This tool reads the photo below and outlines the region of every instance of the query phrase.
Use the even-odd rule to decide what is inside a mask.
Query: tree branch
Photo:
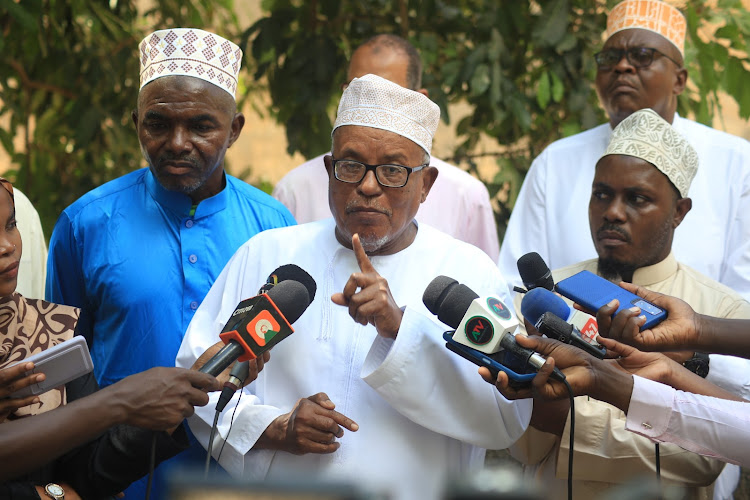
[[[13,59],[8,60],[8,64],[18,73],[21,80],[21,89],[37,89],[59,94],[69,99],[75,99],[76,95],[70,90],[54,85],[43,82],[39,82],[31,80],[21,64],[17,61]]]

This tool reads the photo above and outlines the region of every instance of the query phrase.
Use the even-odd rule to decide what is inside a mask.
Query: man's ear
[[[438,168],[431,166],[429,166],[423,169],[422,182],[421,199],[420,203],[424,202],[438,176]]]
[[[324,161],[324,165],[328,175],[328,176],[330,180],[333,170],[333,159],[332,155],[325,155],[323,159]]]
[[[137,109],[134,109],[131,113],[131,117],[136,129],[136,132],[138,129],[138,116]]]
[[[676,71],[675,78],[675,82],[673,88],[673,93],[675,96],[679,95],[684,91],[688,77],[688,72],[686,68],[681,68]]]
[[[421,88],[416,91],[419,93],[420,93],[429,98],[429,94],[427,89],[425,88]]]
[[[691,198],[685,197],[677,200],[673,220],[673,227],[676,228],[680,225],[684,218],[691,209],[692,207],[692,202]]]
[[[231,147],[238,138],[245,123],[245,118],[242,112],[237,112],[234,116],[231,126],[231,132],[228,147]]]

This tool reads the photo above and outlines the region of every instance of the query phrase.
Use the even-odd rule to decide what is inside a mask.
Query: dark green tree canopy
[[[483,179],[497,201],[499,227],[502,233],[524,175],[532,159],[551,141],[596,125],[605,120],[592,85],[595,69],[593,55],[601,46],[606,10],[617,2],[598,0],[543,0],[492,2],[473,0],[262,0],[264,15],[251,26],[240,26],[234,13],[245,5],[227,0],[157,0],[150,12],[138,12],[135,0],[0,0],[0,97],[2,101],[0,142],[14,164],[8,175],[27,193],[38,208],[48,235],[60,211],[85,192],[142,164],[130,116],[136,101],[138,86],[137,44],[148,31],[173,26],[221,27],[222,33],[238,41],[245,52],[245,96],[267,88],[273,104],[268,112],[286,128],[289,150],[309,157],[328,150],[333,116],[352,50],[376,33],[396,33],[410,40],[420,51],[424,64],[423,85],[441,108],[444,121],[455,126],[460,141],[450,160],[477,174],[475,147],[483,136],[496,142],[497,175]],[[689,28],[686,57],[690,77],[688,90],[680,100],[678,112],[708,124],[718,112],[718,93],[726,92],[737,101],[742,117],[750,117],[750,91],[747,53],[750,15],[739,0],[696,0],[687,3],[685,11]],[[452,124],[449,103],[466,103],[472,113]],[[14,147],[20,133],[22,147]]]

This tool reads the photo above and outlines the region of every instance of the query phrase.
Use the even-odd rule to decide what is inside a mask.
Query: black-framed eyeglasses
[[[680,68],[682,65],[664,53],[652,47],[632,47],[625,49],[606,49],[595,54],[594,57],[597,64],[600,69],[608,69],[616,65],[622,60],[623,56],[626,56],[629,63],[636,68],[644,68],[650,66],[654,59],[654,54],[658,54],[668,59],[674,63]]]
[[[362,181],[368,171],[374,171],[377,181],[384,187],[400,188],[406,185],[410,174],[426,168],[430,164],[425,164],[414,167],[408,167],[396,164],[390,164],[370,165],[358,161],[332,158],[334,175],[337,180],[347,183],[358,183]]]

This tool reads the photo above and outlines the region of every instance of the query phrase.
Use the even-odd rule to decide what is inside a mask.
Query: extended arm
[[[155,368],[127,378],[94,394],[40,415],[7,422],[0,425],[0,460],[4,465],[0,470],[0,480],[7,480],[35,469],[59,457],[72,449],[96,438],[110,428],[119,424],[127,424],[153,430],[163,430],[176,428],[186,416],[192,415],[194,406],[207,404],[208,397],[204,391],[218,389],[216,380],[209,375],[188,370],[169,368]]]

